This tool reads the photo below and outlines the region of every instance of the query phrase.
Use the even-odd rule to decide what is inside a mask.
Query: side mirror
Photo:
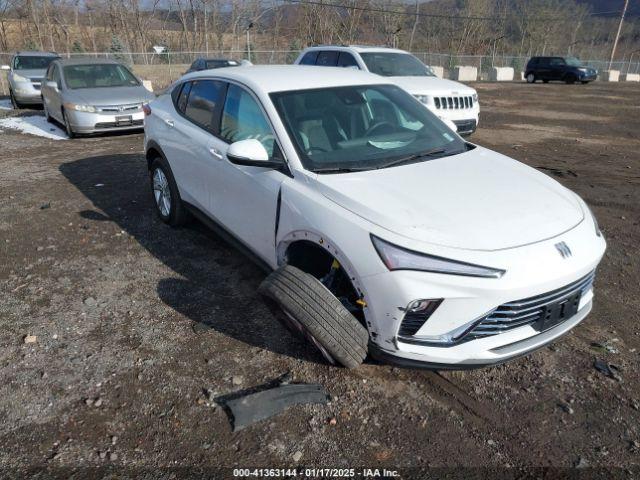
[[[1,67],[0,65],[0,69],[3,70],[8,71],[10,70],[10,66],[8,65],[2,65]]]
[[[441,119],[450,129],[457,133],[457,126],[452,120],[442,118],[444,119]]]
[[[226,155],[230,162],[239,165],[269,168],[279,168],[285,164],[280,161],[273,161],[269,160],[269,156],[264,146],[257,139],[246,139],[234,143],[229,146]]]

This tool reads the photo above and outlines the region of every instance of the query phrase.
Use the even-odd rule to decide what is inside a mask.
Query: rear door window
[[[300,62],[301,65],[315,65],[317,57],[318,57],[318,51],[312,51],[307,53],[303,56],[303,57]]]
[[[358,65],[355,59],[351,53],[342,51],[344,52],[339,53],[338,61],[337,62],[337,66],[342,67],[354,67],[358,68]]]
[[[176,108],[179,112],[184,114],[189,94],[191,87],[191,82],[187,82],[177,86],[175,90],[173,90],[177,92],[176,96],[175,103]]]
[[[184,115],[194,123],[212,133],[216,133],[219,126],[220,112],[226,88],[226,83],[212,80],[197,80],[192,82],[184,111]]]
[[[337,51],[321,51],[318,55],[317,62],[316,60],[316,65],[323,66],[336,66],[338,58],[339,52]]]

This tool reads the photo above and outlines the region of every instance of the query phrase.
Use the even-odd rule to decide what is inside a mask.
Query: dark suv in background
[[[525,78],[528,83],[533,83],[538,80],[542,80],[545,83],[552,81],[562,81],[570,84],[578,82],[585,84],[597,79],[597,70],[591,67],[585,66],[577,58],[553,56],[545,57],[532,57],[527,64],[525,71]]]
[[[240,66],[241,63],[235,60],[222,58],[197,58],[191,65],[189,69],[185,73],[219,68]]]

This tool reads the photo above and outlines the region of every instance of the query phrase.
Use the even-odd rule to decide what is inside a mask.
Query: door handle
[[[211,147],[210,146],[209,151],[213,156],[219,160],[222,160],[223,158],[223,157],[222,153],[218,150],[215,148]]]
[[[169,119],[165,119],[164,121],[166,124],[168,126],[172,128],[174,127],[174,121]]]

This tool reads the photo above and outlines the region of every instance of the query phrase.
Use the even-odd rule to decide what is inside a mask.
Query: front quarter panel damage
[[[364,276],[371,275],[384,271],[384,266],[378,257],[371,243],[369,229],[366,223],[360,218],[332,202],[305,184],[287,183],[282,186],[279,222],[276,238],[276,251],[278,267],[287,262],[287,250],[292,243],[300,241],[312,242],[327,251],[340,263],[363,300],[368,304],[368,298],[366,289],[361,280]],[[378,330],[367,306],[365,304],[364,312],[368,330],[374,339]]]

